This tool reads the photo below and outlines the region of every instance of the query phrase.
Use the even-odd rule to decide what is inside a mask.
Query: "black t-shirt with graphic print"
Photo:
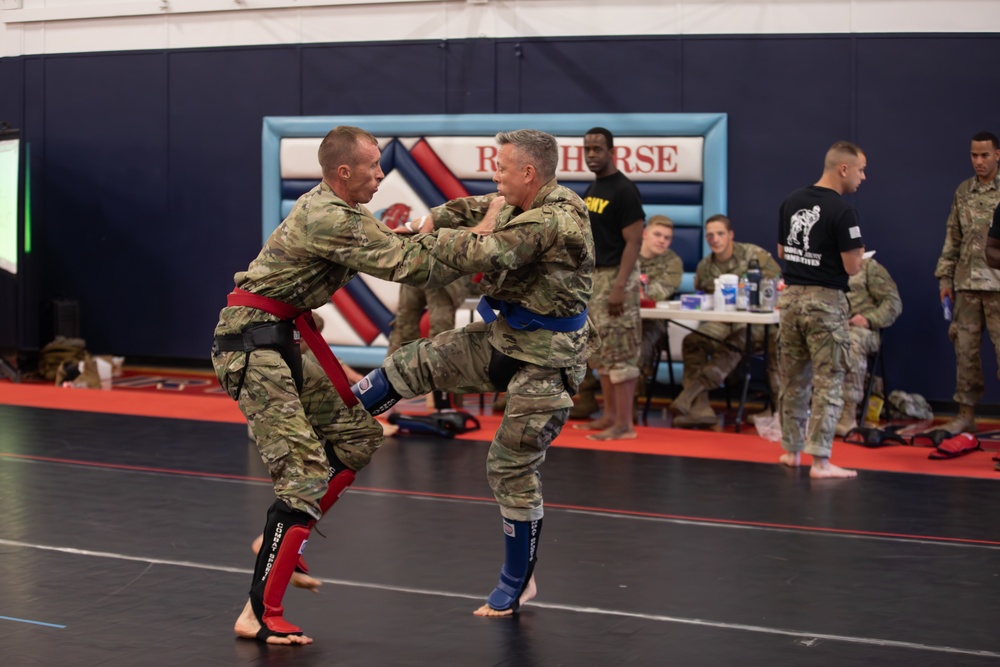
[[[844,268],[841,253],[864,246],[857,213],[835,190],[814,185],[796,190],[787,197],[780,208],[778,243],[783,246],[785,267],[783,275],[787,285],[814,285],[849,291],[848,282],[849,276]]]

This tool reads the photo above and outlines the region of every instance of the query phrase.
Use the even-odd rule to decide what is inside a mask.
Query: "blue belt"
[[[491,297],[483,296],[477,306],[477,310],[486,323],[491,323],[497,318],[494,309],[498,310],[508,324],[515,329],[529,331],[543,329],[558,332],[570,332],[579,330],[586,325],[588,311],[586,307],[580,314],[567,317],[546,316],[535,313],[524,307],[517,304],[504,301]]]

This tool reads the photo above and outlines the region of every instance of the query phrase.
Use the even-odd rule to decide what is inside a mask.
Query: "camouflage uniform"
[[[985,260],[986,237],[992,221],[993,212],[1000,202],[1000,173],[990,184],[984,185],[975,177],[963,182],[956,190],[947,223],[945,242],[935,270],[940,289],[953,288],[955,295],[952,321],[948,333],[955,347],[957,366],[956,390],[953,399],[961,405],[974,406],[982,396],[985,389],[980,351],[983,328],[987,328],[998,358],[1000,360],[1000,271],[989,268]]]
[[[668,301],[679,287],[683,276],[683,260],[673,251],[668,249],[661,254],[647,259],[640,254],[638,261],[640,267],[641,279],[647,299],[655,301]],[[657,319],[643,319],[641,329],[642,335],[640,364],[645,375],[649,374],[655,361],[654,356],[657,344],[666,336],[668,321]]]
[[[249,352],[214,352],[213,364],[221,384],[238,403],[249,424],[278,496],[291,508],[320,519],[319,501],[327,491],[330,465],[323,443],[328,442],[342,463],[356,472],[366,465],[383,440],[381,427],[363,407],[348,408],[311,354],[303,357],[303,387],[298,392],[288,367],[278,350],[259,348]],[[364,207],[351,208],[323,182],[298,199],[290,214],[273,233],[247,271],[235,274],[236,287],[280,301],[304,311],[314,309],[328,302],[331,295],[361,271],[389,280],[423,286],[445,284],[460,274],[433,260],[433,237],[424,235],[408,240],[391,232]],[[279,318],[254,308],[237,306],[222,309],[215,336],[238,334],[254,324],[276,322]]]
[[[781,387],[782,447],[789,452],[803,451],[814,456],[830,458],[836,425],[843,410],[843,378],[847,368],[850,352],[850,336],[848,330],[848,302],[845,293],[839,290],[811,285],[788,285],[781,294],[778,304],[781,314],[781,329],[779,340]]]
[[[741,361],[745,347],[746,325],[721,322],[704,322],[699,325],[697,334],[685,336],[682,344],[684,368],[683,380],[684,386],[699,384],[709,389],[720,386]],[[695,278],[695,289],[714,294],[715,279],[724,274],[742,275],[746,272],[751,259],[758,259],[763,277],[777,279],[782,271],[770,252],[754,244],[735,242],[732,258],[725,262],[718,262],[713,253],[702,259],[696,267]],[[751,337],[754,351],[762,351],[764,343],[764,325],[751,326]],[[775,350],[776,327],[768,327],[770,350]],[[776,373],[776,355],[769,355],[769,372]]]
[[[501,314],[492,323],[476,322],[463,328],[405,345],[386,360],[383,367],[390,383],[405,399],[437,389],[470,393],[503,389],[493,384],[487,371],[495,350],[523,363],[507,386],[508,399],[504,417],[490,447],[487,463],[487,477],[505,518],[516,521],[535,521],[544,515],[539,469],[549,445],[565,424],[572,401],[569,394],[581,383],[588,355],[598,341],[592,322],[573,332],[514,329]],[[591,296],[594,249],[586,207],[576,194],[552,180],[541,188],[527,211],[506,205],[498,215],[494,232],[471,243],[448,228],[483,218],[493,196],[460,198],[432,210],[438,240],[435,252],[444,262],[466,273],[489,267],[479,285],[483,294],[521,306],[539,314],[567,318],[582,313]]]
[[[404,344],[422,337],[420,331],[420,322],[425,308],[429,316],[429,336],[431,337],[455,327],[455,315],[464,300],[471,291],[471,280],[463,278],[439,288],[422,289],[405,284],[400,286],[399,300],[389,339],[387,354],[391,354]]]
[[[863,397],[863,384],[867,369],[867,358],[879,349],[880,339],[880,330],[891,326],[902,313],[902,303],[896,284],[883,266],[872,258],[863,259],[861,271],[849,278],[850,290],[847,294],[849,306],[849,317],[857,314],[865,317],[869,324],[869,328],[850,325],[850,353],[847,371],[844,378],[844,393],[845,413],[857,407]]]
[[[601,336],[602,344],[599,351],[591,360],[591,366],[601,375],[607,375],[615,385],[639,377],[638,363],[641,339],[640,296],[639,287],[640,265],[637,260],[624,286],[625,298],[620,316],[610,316],[607,306],[613,284],[620,270],[618,266],[596,268],[593,275],[593,291],[591,316]]]

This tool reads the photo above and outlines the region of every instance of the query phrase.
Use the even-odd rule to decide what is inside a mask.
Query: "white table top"
[[[778,310],[770,312],[729,311],[699,310],[691,310],[681,309],[678,301],[668,302],[657,302],[656,308],[640,308],[640,314],[642,319],[666,319],[696,321],[715,321],[733,323],[764,324],[779,324],[780,318]],[[470,299],[464,301],[462,308],[474,310],[480,298]]]
[[[780,320],[780,313],[776,310],[768,312],[732,311],[698,310],[681,309],[678,302],[657,302],[657,306],[653,308],[640,308],[641,319],[656,319],[702,321],[711,321],[733,323],[760,324],[778,324]]]

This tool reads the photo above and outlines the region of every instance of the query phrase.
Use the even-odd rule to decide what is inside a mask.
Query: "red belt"
[[[283,320],[291,320],[317,358],[320,364],[333,384],[337,392],[350,409],[359,403],[352,391],[344,370],[330,348],[321,335],[310,310],[302,311],[283,302],[246,291],[236,287],[227,297],[227,306],[243,306],[255,308],[276,316]]]

